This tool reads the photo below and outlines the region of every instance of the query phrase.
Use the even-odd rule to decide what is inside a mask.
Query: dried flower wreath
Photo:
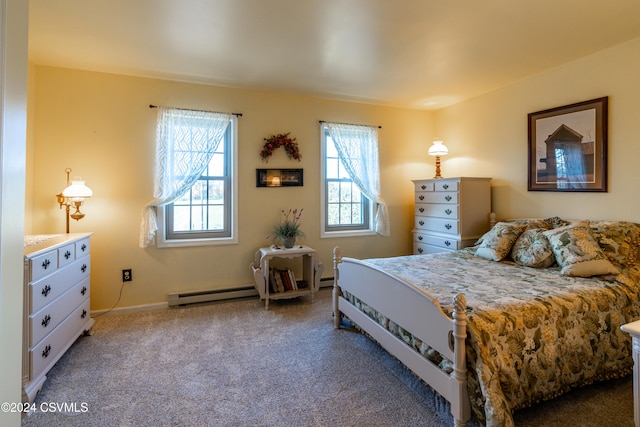
[[[260,153],[260,156],[263,161],[268,161],[268,158],[272,156],[274,150],[282,146],[283,146],[289,158],[300,161],[302,156],[301,156],[298,144],[295,142],[297,138],[290,138],[289,136],[290,132],[285,134],[279,134],[263,139],[266,141]]]

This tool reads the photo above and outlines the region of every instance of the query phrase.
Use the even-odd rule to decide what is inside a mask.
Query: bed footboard
[[[438,301],[425,291],[410,282],[371,265],[355,259],[342,257],[340,247],[335,247],[334,252],[334,277],[333,296],[334,326],[339,329],[343,316],[347,317],[373,338],[381,346],[400,361],[447,400],[451,403],[451,410],[456,426],[466,426],[470,415],[470,407],[467,389],[467,375],[465,346],[467,317],[465,296],[461,294],[454,296],[453,320],[444,313]],[[449,375],[356,307],[343,295],[347,292],[403,328],[453,362],[454,368]]]

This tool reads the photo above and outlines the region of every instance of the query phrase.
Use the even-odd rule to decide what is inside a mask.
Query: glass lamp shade
[[[88,198],[92,196],[92,191],[89,187],[85,186],[83,178],[76,177],[71,180],[71,185],[64,189],[62,193],[63,196],[70,199],[81,199]]]
[[[449,153],[447,148],[443,143],[443,141],[437,140],[436,139],[430,147],[429,146],[428,154],[431,156],[443,156]]]

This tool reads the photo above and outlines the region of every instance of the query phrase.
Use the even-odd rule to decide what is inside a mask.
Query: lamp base
[[[443,178],[441,174],[440,160],[440,156],[435,156],[435,162],[436,166],[434,179],[435,178]]]

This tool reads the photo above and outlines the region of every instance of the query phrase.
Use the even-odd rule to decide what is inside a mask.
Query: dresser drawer
[[[29,260],[29,268],[30,280],[33,281],[37,280],[56,271],[58,267],[58,255],[57,250],[53,250],[35,257]]]
[[[443,233],[456,235],[459,234],[459,221],[439,218],[416,216],[415,219],[415,227],[422,230],[428,230]]]
[[[35,313],[64,293],[74,285],[86,277],[90,276],[90,257],[86,256],[79,259],[59,270],[55,274],[47,276],[39,281],[29,284],[29,289],[30,313]]]
[[[443,204],[415,204],[415,216],[424,216],[445,218],[458,219],[459,217],[459,205]]]
[[[477,239],[455,240],[444,237],[440,237],[426,234],[414,233],[414,240],[413,244],[414,250],[414,254],[433,253],[460,250],[474,245]]]
[[[453,251],[453,249],[444,248],[439,246],[435,246],[417,242],[414,241],[413,248],[413,254],[432,254],[436,253],[449,252]]]
[[[74,243],[61,247],[57,250],[58,254],[58,267],[61,268],[73,262],[76,258],[75,254],[76,252]]]
[[[89,254],[90,252],[90,238],[85,238],[75,242],[76,251],[76,255],[78,258]]]
[[[50,369],[70,346],[89,324],[90,320],[90,300],[88,299],[75,308],[71,314],[48,335],[36,345],[29,350],[29,356],[32,378],[37,377],[44,371]]]
[[[45,306],[42,310],[29,316],[30,340],[30,347],[36,344],[52,331],[77,307],[85,300],[89,298],[90,287],[90,281],[88,276],[79,283],[78,283],[50,304]]]
[[[417,192],[415,196],[415,203],[424,203],[459,204],[459,192],[444,192]]]
[[[463,247],[460,241],[454,238],[449,237],[418,232],[414,232],[414,242],[455,250],[460,249]]]
[[[433,192],[435,188],[435,184],[431,181],[427,182],[423,182],[417,181],[418,182],[414,182],[416,192],[423,191]]]
[[[435,182],[435,191],[437,192],[448,191],[455,191],[455,192],[459,191],[459,181],[457,180],[451,180],[453,181],[445,180],[439,180]]]

